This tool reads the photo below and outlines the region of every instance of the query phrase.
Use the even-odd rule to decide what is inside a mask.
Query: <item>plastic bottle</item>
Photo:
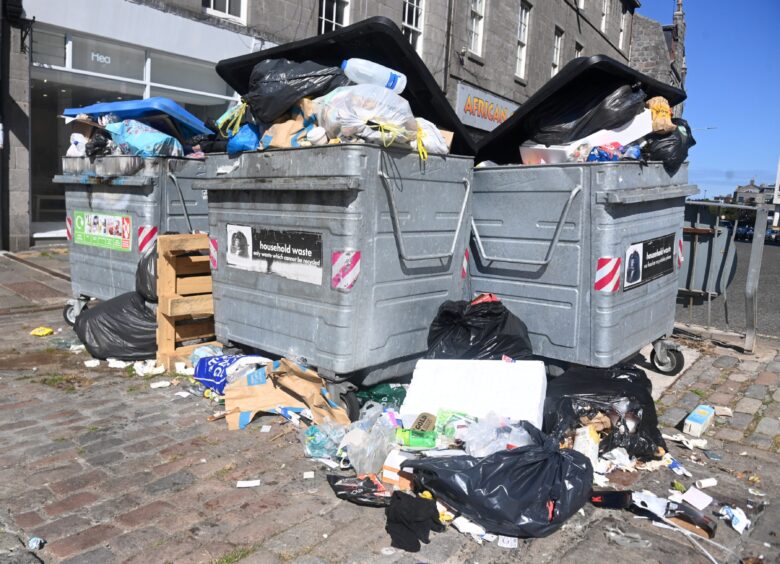
[[[328,140],[325,129],[321,127],[315,127],[308,131],[305,139],[313,145],[324,145],[328,143]]]
[[[346,76],[353,82],[359,84],[372,84],[386,87],[397,94],[401,94],[406,86],[407,79],[405,75],[373,62],[364,59],[352,58],[343,61],[341,67]]]

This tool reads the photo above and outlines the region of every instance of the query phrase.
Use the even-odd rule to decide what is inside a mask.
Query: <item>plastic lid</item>
[[[344,70],[345,70],[348,62],[348,59],[344,59],[341,64],[341,69]]]

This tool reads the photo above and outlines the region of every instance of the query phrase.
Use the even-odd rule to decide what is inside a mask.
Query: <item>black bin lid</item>
[[[216,72],[241,95],[246,94],[252,69],[258,63],[267,59],[284,58],[298,62],[310,60],[323,65],[340,67],[343,60],[353,57],[367,59],[402,73],[407,76],[407,85],[401,96],[408,100],[415,116],[427,119],[439,127],[454,133],[451,153],[461,155],[474,155],[476,151],[475,144],[424,63],[392,20],[384,17],[373,17],[323,35],[285,44],[265,50],[221,61],[216,66]]]
[[[637,71],[605,55],[575,58],[516,110],[510,117],[481,140],[477,147],[477,162],[488,160],[501,164],[521,164],[519,146],[535,134],[538,125],[554,108],[573,107],[583,92],[599,93],[603,98],[619,87],[625,85],[641,84],[648,97],[663,96],[673,106],[685,100],[687,95],[683,90],[670,86]]]

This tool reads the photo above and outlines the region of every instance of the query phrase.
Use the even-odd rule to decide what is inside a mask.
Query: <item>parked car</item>
[[[735,238],[737,240],[752,241],[754,233],[753,227],[747,226],[741,226],[737,228]]]
[[[775,244],[780,243],[780,231],[777,231],[771,228],[767,228],[765,239],[765,243],[771,243]]]

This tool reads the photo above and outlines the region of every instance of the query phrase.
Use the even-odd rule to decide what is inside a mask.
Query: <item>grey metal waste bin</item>
[[[210,170],[208,180],[194,184],[209,190],[209,230],[212,241],[212,273],[216,335],[221,342],[247,345],[272,354],[304,359],[332,381],[348,377],[365,385],[405,373],[410,359],[426,351],[429,326],[443,300],[463,299],[465,288],[465,257],[471,216],[470,197],[473,157],[430,155],[425,162],[415,153],[363,144],[306,148],[242,154],[233,165]]]
[[[202,178],[207,170],[204,160],[165,158],[145,158],[126,156],[109,156],[96,159],[94,164],[83,158],[63,158],[63,174],[54,177],[53,182],[65,185],[66,224],[70,255],[70,269],[74,299],[69,302],[64,313],[66,321],[72,322],[90,298],[109,299],[135,288],[135,271],[141,253],[153,245],[158,234],[168,232],[206,231],[208,227],[207,210],[207,192],[192,188],[193,180]]]
[[[685,198],[699,191],[687,183],[687,164],[670,178],[660,163],[619,162],[525,166],[495,166],[475,169],[473,195],[473,241],[469,269],[472,295],[488,291],[499,296],[508,308],[526,323],[535,354],[564,362],[597,367],[610,367],[634,355],[644,346],[673,333],[679,248],[682,233]],[[682,361],[674,350],[666,364],[658,363],[665,372],[681,368],[667,364]]]
[[[696,298],[700,300],[715,297],[725,292],[732,281],[736,272],[735,230],[733,226],[722,224],[717,214],[713,213],[705,206],[688,204],[685,209],[683,236],[683,255],[686,259],[679,274],[679,290],[687,294],[691,299]]]

